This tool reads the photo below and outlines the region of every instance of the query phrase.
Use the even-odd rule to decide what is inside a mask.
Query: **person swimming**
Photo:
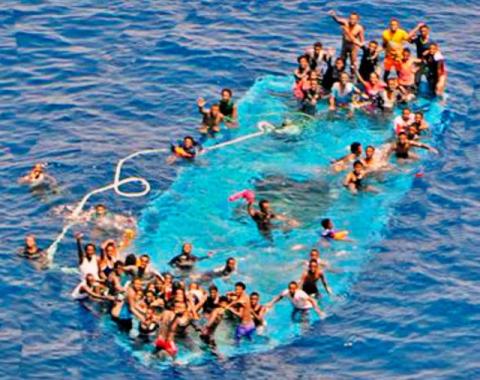
[[[221,124],[224,120],[224,115],[220,112],[220,108],[219,104],[213,104],[210,109],[205,109],[206,102],[203,98],[199,98],[197,101],[199,111],[203,116],[202,122],[201,126],[199,130],[201,134],[213,136],[220,131]]]
[[[231,124],[236,122],[238,115],[237,107],[233,100],[233,94],[232,90],[228,88],[224,88],[221,92],[221,98],[219,102],[219,108],[221,113],[224,117],[225,121],[229,123],[231,127],[233,125]]]
[[[355,160],[360,159],[362,152],[362,144],[359,142],[354,142],[350,144],[350,153],[340,158],[331,161],[333,172],[339,172],[347,169],[348,165]]]
[[[321,226],[323,227],[323,231],[320,236],[324,239],[331,240],[329,239],[336,240],[347,240],[347,237],[349,233],[349,231],[345,230],[336,230],[334,227],[332,220],[328,218],[326,218],[321,220]],[[314,251],[313,249],[312,252]]]
[[[300,289],[296,281],[291,281],[288,286],[288,289],[285,290],[277,296],[272,299],[267,305],[267,309],[272,309],[275,304],[284,298],[288,298],[291,302],[293,307],[292,316],[292,320],[296,320],[296,315],[300,313],[302,317],[305,317],[312,308],[313,308],[320,318],[324,318],[325,314],[319,307],[317,303],[314,298],[310,296],[304,291]]]
[[[178,158],[184,159],[190,161],[194,160],[198,153],[202,151],[202,147],[200,143],[197,142],[194,138],[190,136],[185,136],[182,141],[171,145],[171,149],[172,155],[167,158],[167,163],[170,164],[174,163]]]
[[[195,281],[204,282],[209,282],[215,279],[220,278],[227,279],[236,271],[237,267],[237,263],[235,258],[231,257],[226,260],[226,261],[224,266],[203,273],[195,274],[190,275],[190,278]]]
[[[99,280],[99,259],[96,253],[96,248],[94,244],[90,243],[86,244],[83,248],[82,241],[83,234],[77,233],[75,237],[77,245],[78,261],[79,268],[80,274],[82,279],[86,277],[89,273],[94,276],[95,280]]]
[[[347,174],[343,182],[343,184],[352,194],[356,194],[360,191],[373,191],[373,189],[369,186],[364,183],[365,177],[367,174],[365,170],[365,167],[361,160],[356,160],[353,165],[353,170]]]
[[[303,273],[299,282],[299,287],[306,293],[310,296],[318,299],[321,295],[316,283],[320,280],[326,292],[330,295],[332,292],[328,285],[323,271],[319,265],[318,261],[314,259],[310,259],[307,270],[303,272]]]
[[[392,143],[388,151],[388,156],[394,154],[397,159],[404,160],[414,160],[419,158],[418,155],[411,152],[411,148],[414,147],[422,148],[434,153],[438,154],[438,151],[434,148],[426,144],[415,141],[408,140],[407,133],[401,132],[398,136],[396,142]]]
[[[42,260],[46,259],[46,252],[42,249],[38,247],[35,236],[32,234],[30,234],[25,237],[25,243],[24,247],[19,250],[19,255],[25,258],[32,260]]]
[[[55,190],[57,186],[57,182],[55,178],[46,172],[45,169],[46,165],[41,163],[36,163],[28,174],[18,179],[19,184],[26,184],[30,186],[30,188],[35,189],[42,188],[47,188],[51,190]]]
[[[211,251],[206,255],[208,256],[198,257],[192,254],[193,249],[193,245],[190,243],[184,243],[182,247],[182,252],[178,255],[174,257],[169,261],[169,265],[180,270],[184,271],[188,271],[192,270],[196,262],[202,260],[209,259],[212,255]]]

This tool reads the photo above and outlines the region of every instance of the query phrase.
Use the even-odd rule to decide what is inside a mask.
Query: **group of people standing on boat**
[[[85,244],[81,232],[75,235],[77,247],[80,282],[71,295],[76,299],[87,303],[93,301],[103,304],[118,328],[140,343],[153,344],[155,354],[176,357],[178,350],[176,342],[181,339],[187,345],[198,344],[218,356],[215,335],[220,324],[232,327],[234,341],[238,344],[244,339],[252,340],[255,332],[262,330],[269,311],[283,298],[289,299],[293,306],[293,318],[304,318],[312,309],[322,318],[324,314],[319,305],[320,295],[319,283],[326,294],[333,294],[324,273],[332,269],[329,263],[321,258],[318,248],[311,249],[300,279],[290,281],[284,292],[263,304],[260,293],[243,282],[236,282],[228,292],[221,294],[214,282],[228,279],[235,275],[238,263],[236,257],[229,257],[223,266],[203,272],[196,271],[198,261],[208,260],[217,253],[209,252],[203,256],[194,256],[192,243],[184,242],[180,252],[169,261],[170,271],[160,272],[153,268],[149,254],[138,255],[132,254],[130,244],[135,235],[134,226],[123,224],[111,235],[111,229],[101,225],[106,219],[106,206],[98,205],[89,217],[108,237],[98,246],[90,242]],[[332,161],[332,171],[340,172],[352,167],[352,171],[346,174],[343,185],[354,194],[364,191],[377,191],[365,181],[370,174],[390,168],[389,157],[393,154],[399,161],[419,158],[411,151],[413,147],[437,151],[419,140],[430,129],[421,110],[414,110],[407,104],[418,96],[420,82],[425,76],[432,94],[443,97],[446,81],[445,61],[437,44],[431,39],[429,27],[422,22],[409,32],[401,29],[399,20],[392,19],[380,42],[375,40],[367,41],[358,14],[352,13],[347,20],[333,11],[329,14],[342,28],[342,46],[340,56],[334,58],[334,50],[317,41],[298,58],[298,68],[294,71],[295,83],[293,91],[302,112],[315,115],[319,101],[326,100],[331,112],[345,109],[349,118],[357,108],[369,112],[392,112],[398,105],[403,107],[402,113],[393,121],[392,130],[394,141],[383,147],[363,146],[361,142],[351,142],[349,154]],[[208,108],[204,99],[198,99],[197,104],[202,119],[198,138],[188,136],[171,146],[171,155],[167,161],[173,164],[177,159],[191,161],[202,151],[202,143],[208,138],[214,138],[221,129],[237,127],[238,113],[231,89],[223,88],[220,94],[220,100]],[[300,225],[296,220],[274,212],[268,200],[261,199],[255,207],[255,193],[245,190],[238,197],[246,200],[246,212],[265,237],[271,238],[270,232],[280,223],[294,229]],[[348,231],[334,229],[332,219],[323,219],[321,238],[324,242],[349,241]],[[20,180],[33,186],[57,183],[40,164]],[[22,255],[33,260],[45,260],[45,254],[37,245],[34,236],[28,235]],[[407,44],[416,45],[416,53],[414,58]],[[380,70],[380,56],[384,55],[382,76]]]

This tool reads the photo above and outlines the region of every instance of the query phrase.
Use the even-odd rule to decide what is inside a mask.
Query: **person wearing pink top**
[[[370,74],[368,81],[364,80],[357,69],[355,73],[359,82],[364,86],[365,92],[370,98],[374,98],[381,92],[386,88],[386,84],[382,81],[380,79],[378,74],[374,72]]]
[[[402,52],[402,58],[400,62],[400,69],[398,73],[398,79],[399,85],[403,87],[407,91],[411,93],[415,93],[417,89],[415,85],[415,74],[419,68],[418,64],[420,64],[422,60],[411,57],[411,52],[409,48],[404,48]]]

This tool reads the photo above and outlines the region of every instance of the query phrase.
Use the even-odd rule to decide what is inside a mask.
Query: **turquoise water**
[[[197,271],[203,271],[222,266],[228,257],[233,256],[239,260],[239,272],[227,281],[215,281],[221,292],[232,290],[235,281],[245,281],[248,291],[259,291],[264,303],[269,301],[287,287],[289,281],[300,279],[310,248],[319,245],[322,218],[331,217],[338,228],[350,230],[353,243],[337,242],[328,247],[321,247],[322,256],[340,273],[329,273],[327,277],[335,294],[331,297],[325,296],[322,305],[330,316],[345,299],[358,275],[375,253],[374,245],[380,240],[394,208],[409,190],[421,163],[403,165],[394,171],[369,180],[381,193],[362,193],[355,197],[343,188],[342,181],[347,172],[333,174],[330,167],[330,159],[347,154],[351,142],[360,141],[366,146],[371,144],[379,149],[392,139],[392,120],[396,115],[367,115],[359,110],[350,121],[343,115],[329,115],[325,105],[319,106],[317,118],[300,117],[290,99],[293,80],[285,76],[268,76],[258,79],[239,102],[240,128],[228,133],[228,139],[256,132],[259,121],[268,121],[278,126],[286,117],[302,126],[296,135],[281,135],[274,132],[211,152],[199,157],[194,165],[183,165],[177,178],[167,191],[156,198],[143,210],[140,221],[140,239],[136,246],[137,251],[150,253],[157,268],[168,269],[168,260],[181,249],[182,242],[192,242],[197,255],[204,256],[210,251],[215,251],[215,256],[198,264]],[[253,343],[245,343],[236,348],[233,342],[233,330],[226,325],[219,341],[219,352],[225,355],[267,350],[290,341],[309,330],[308,323],[293,323],[290,316],[292,308],[288,301],[283,301],[267,317],[268,326]],[[294,217],[302,224],[298,229],[275,228],[271,242],[258,232],[255,223],[248,217],[243,202],[229,203],[226,198],[241,189],[255,189],[258,199],[269,198],[275,211]],[[444,107],[434,101],[420,99],[410,107],[424,110],[426,120],[430,123],[433,136],[437,136],[443,131],[442,114]],[[198,360],[205,356],[200,347],[181,347],[180,361],[188,362]],[[209,141],[206,146],[226,140],[220,135],[216,140]],[[302,250],[292,249],[299,244],[306,245]],[[311,324],[312,329],[329,319]],[[430,143],[435,143],[435,138],[430,138]]]
[[[477,1],[399,2],[371,1],[175,1],[71,1],[5,0],[0,3],[0,239],[2,243],[0,273],[0,338],[2,378],[197,379],[279,378],[334,379],[479,379],[478,336],[480,320],[479,254],[479,187],[478,165],[480,133],[478,56],[480,7]],[[286,109],[294,109],[288,76],[295,68],[295,57],[318,38],[328,46],[340,47],[339,30],[326,13],[333,7],[343,14],[358,10],[369,38],[379,38],[391,15],[399,18],[406,29],[426,20],[447,59],[449,101],[441,120],[446,129],[432,140],[442,153],[423,161],[425,176],[417,179],[406,173],[395,184],[388,176],[379,188],[392,187],[391,195],[350,197],[340,186],[341,179],[325,170],[329,157],[344,154],[349,143],[367,129],[372,141],[383,141],[380,131],[390,131],[390,123],[360,117],[351,122],[321,120],[298,136],[269,136],[202,157],[195,166],[163,166],[163,157],[141,157],[125,166],[124,176],[139,175],[149,180],[153,190],[146,198],[126,199],[107,191],[91,200],[106,203],[113,211],[137,216],[143,229],[137,247],[155,256],[159,265],[177,252],[182,241],[191,238],[199,254],[210,248],[221,250],[211,261],[200,263],[201,270],[219,265],[229,254],[242,258],[237,279],[246,279],[250,289],[260,290],[264,301],[299,273],[307,251],[290,251],[292,244],[311,244],[317,239],[318,221],[324,214],[333,218],[339,228],[350,228],[359,243],[323,249],[324,256],[345,271],[328,277],[338,297],[323,301],[329,317],[306,330],[289,324],[289,303],[278,304],[264,337],[259,337],[254,347],[243,345],[239,351],[252,351],[220,361],[206,356],[182,355],[189,365],[159,367],[145,358],[146,350],[134,351],[110,324],[72,300],[70,294],[79,278],[56,270],[39,271],[14,254],[27,233],[35,233],[42,247],[49,246],[65,222],[52,211],[56,206],[77,203],[86,192],[111,182],[116,161],[136,150],[169,146],[169,141],[194,133],[199,121],[195,101],[199,95],[212,102],[222,87],[232,87],[238,99],[254,111],[281,111],[276,115],[242,114],[242,129],[232,132],[231,138],[254,130],[256,119],[280,121]],[[275,232],[274,246],[260,237],[241,204],[227,203],[226,196],[248,184],[273,201],[274,207],[303,221],[301,229],[289,233]],[[60,194],[33,193],[15,181],[39,161],[48,163],[48,170],[61,184]],[[60,267],[76,266],[74,238],[70,233],[59,247],[55,260]],[[215,217],[203,223],[191,195],[197,191]],[[252,273],[261,273],[268,259],[273,265],[271,287],[266,278],[253,279]],[[234,233],[213,236],[224,219]],[[220,188],[206,191],[204,181],[211,176]],[[267,91],[257,82],[261,77],[277,83]],[[275,330],[274,322],[285,315],[286,331]],[[325,142],[311,146],[312,138],[326,131]],[[179,222],[179,212],[201,231]],[[241,169],[226,176],[223,164]],[[431,110],[432,120],[440,120],[438,108]],[[289,273],[279,278],[280,261]],[[198,182],[198,189],[187,183],[189,175]],[[228,336],[222,350],[231,351]],[[178,222],[175,226],[162,223],[166,219]],[[257,91],[257,103],[247,100]],[[377,208],[378,202],[388,202],[388,207]],[[177,200],[185,201],[185,213]],[[248,249],[239,241],[251,241]],[[366,210],[370,201],[375,208]]]

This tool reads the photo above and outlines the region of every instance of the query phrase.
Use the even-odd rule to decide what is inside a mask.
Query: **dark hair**
[[[209,291],[215,290],[218,291],[218,289],[216,285],[213,284],[209,286]]]
[[[327,218],[323,219],[322,218],[321,224],[323,228],[327,229],[330,223],[331,223],[331,219]]]
[[[228,303],[229,301],[227,297],[226,296],[223,296],[219,297],[219,303],[223,302]]]
[[[337,57],[335,60],[335,62],[340,62],[340,61],[344,64],[345,64],[345,60],[341,57]]]
[[[139,257],[141,258],[147,258],[149,261],[150,259],[149,255],[145,254],[144,254]]]
[[[407,47],[403,49],[403,52],[407,52],[411,53],[411,50]]]
[[[94,252],[96,249],[96,247],[93,243],[89,243],[85,245],[85,252],[88,248],[89,247],[93,247]]]
[[[317,260],[315,259],[310,259],[309,262],[309,264],[316,263],[314,264],[318,264]]]
[[[366,149],[372,148],[371,149],[375,150],[375,147],[371,145],[368,145]]]
[[[289,283],[289,287],[290,285],[294,285],[298,286],[297,282],[296,281],[292,281]]]
[[[364,164],[361,162],[363,161],[357,160],[353,163],[353,167],[354,167],[358,165],[362,165],[360,166],[364,167]]]
[[[430,29],[428,25],[426,24],[425,24],[421,26],[420,29],[425,28]]]
[[[378,45],[378,42],[376,40],[372,40],[368,43],[371,43],[377,45]]]
[[[116,261],[114,264],[114,269],[116,269],[124,266],[124,263],[121,261]]]
[[[360,15],[356,12],[351,12],[351,15],[359,16]]]
[[[359,142],[354,142],[350,145],[350,149],[351,153],[357,153],[360,147],[361,147],[361,143]]]
[[[198,144],[197,142],[192,136],[188,135],[186,136],[185,136],[183,140],[185,141],[188,140],[192,141],[192,145],[195,146],[199,145]]]
[[[215,107],[219,108],[220,107],[218,103],[214,103],[216,104],[212,104],[211,108]]]
[[[269,201],[267,200],[263,199],[259,201],[259,207],[261,208],[265,207],[263,206],[269,203]]]
[[[223,88],[225,89],[222,89],[221,93],[224,94],[222,93],[227,92],[230,96],[231,98],[233,95],[233,94],[232,90],[228,88]]]
[[[259,293],[257,292],[252,292],[250,295],[250,297],[255,296],[260,297]]]
[[[312,248],[310,252],[311,255],[312,252],[316,252],[320,254],[319,250],[315,248]],[[329,219],[325,219],[323,220],[328,220],[329,222]]]
[[[125,261],[125,265],[127,266],[136,265],[136,257],[133,253],[126,256]]]
[[[407,134],[403,131],[399,133],[398,136],[405,135],[403,136],[407,136]]]
[[[302,59],[306,59],[308,62],[308,57],[305,55],[301,55],[297,57],[297,61],[299,64]]]
[[[98,205],[97,203],[94,207],[95,209],[99,207],[102,207],[106,209],[106,206],[104,204],[100,203]]]
[[[237,282],[235,285],[235,287],[240,287],[244,290],[246,289],[246,285],[242,282]]]
[[[417,114],[422,116],[422,119],[424,117],[424,113],[422,111],[419,111],[415,112],[415,115],[417,115]]]
[[[411,112],[411,109],[409,107],[405,107],[402,111],[402,113],[407,110],[410,112]]]
[[[319,42],[315,42],[313,46],[315,47],[313,48],[318,47],[322,48],[323,46],[323,44],[322,43],[318,41]]]

